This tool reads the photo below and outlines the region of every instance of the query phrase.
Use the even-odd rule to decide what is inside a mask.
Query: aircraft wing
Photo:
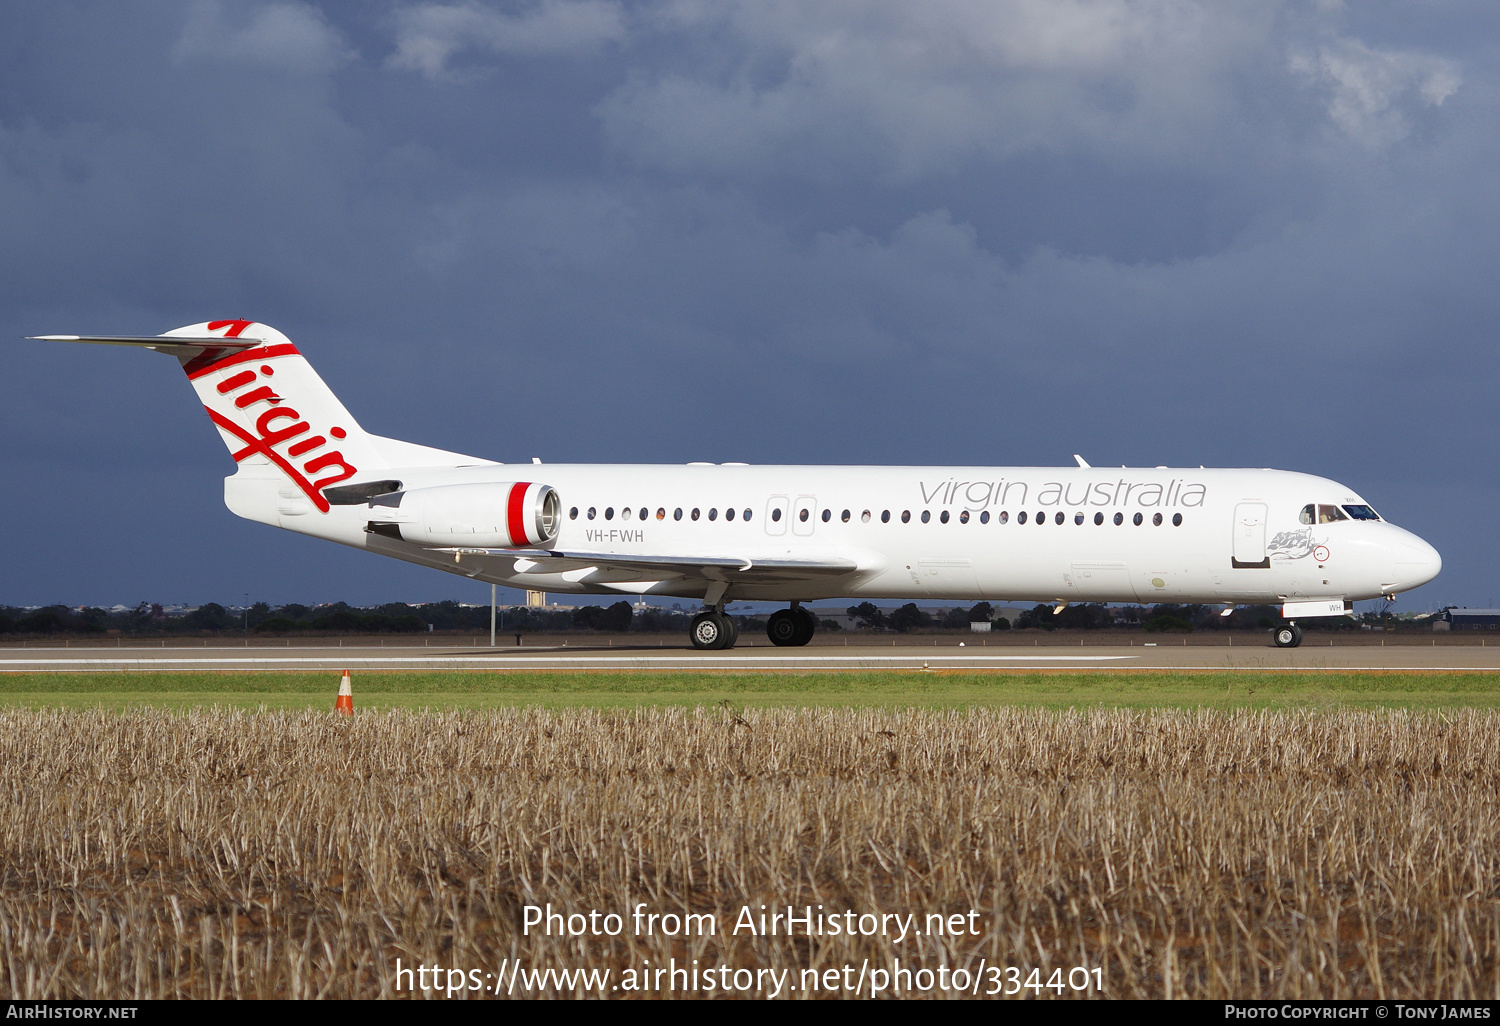
[[[515,559],[515,573],[536,574],[558,574],[590,569],[621,579],[694,578],[716,581],[754,580],[758,583],[788,580],[804,580],[852,573],[860,569],[855,561],[841,558],[810,560],[737,557],[635,555],[535,549],[442,547],[427,550],[453,554],[460,562],[464,556],[500,557]]]

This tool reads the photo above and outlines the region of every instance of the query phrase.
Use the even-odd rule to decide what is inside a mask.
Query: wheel
[[[725,624],[727,636],[725,642],[722,646],[723,649],[731,649],[736,646],[739,635],[739,626],[737,621],[734,617],[727,614],[720,614],[721,618]]]
[[[806,607],[799,607],[795,610],[801,622],[801,629],[794,644],[799,645],[807,645],[815,634],[817,627],[816,617]]]
[[[792,646],[806,643],[798,640],[803,630],[802,619],[790,608],[779,610],[771,614],[767,621],[767,635],[772,644],[778,646]]]
[[[1276,647],[1289,648],[1298,646],[1302,643],[1303,633],[1301,628],[1293,624],[1288,624],[1280,627],[1275,631],[1274,638]]]
[[[711,611],[704,611],[694,617],[690,630],[690,637],[694,648],[701,650],[715,650],[724,648],[729,638],[729,632],[721,615]]]

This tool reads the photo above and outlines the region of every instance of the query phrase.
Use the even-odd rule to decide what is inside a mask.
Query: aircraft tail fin
[[[475,465],[491,462],[370,434],[361,427],[286,335],[266,325],[244,320],[220,320],[190,325],[156,336],[37,336],[45,340],[136,346],[176,356],[234,460],[244,468],[272,464],[321,512],[327,512],[330,504],[323,491],[344,482],[375,476],[392,467]]]

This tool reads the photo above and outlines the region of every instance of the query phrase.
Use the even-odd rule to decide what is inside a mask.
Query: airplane
[[[155,336],[53,335],[35,339],[139,347],[177,357],[238,468],[225,481],[225,505],[243,518],[494,584],[535,591],[702,599],[689,636],[697,649],[733,648],[739,629],[724,609],[730,600],[787,602],[767,619],[767,637],[778,646],[806,645],[818,627],[804,603],[835,598],[1045,602],[1060,610],[1076,602],[1224,604],[1281,604],[1284,622],[1273,633],[1279,648],[1301,644],[1300,618],[1348,615],[1355,600],[1393,598],[1438,576],[1442,557],[1425,540],[1386,521],[1345,484],[1307,474],[1266,469],[1095,468],[1076,455],[1077,467],[750,466],[745,464],[623,465],[507,464],[371,434],[363,429],[285,335],[265,324],[240,319],[201,322]]]

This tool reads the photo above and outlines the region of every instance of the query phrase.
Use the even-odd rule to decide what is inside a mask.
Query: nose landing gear
[[[779,610],[769,616],[767,623],[767,635],[774,645],[783,647],[796,646],[803,646],[809,643],[816,630],[816,620],[811,612],[803,608],[796,602],[790,608]]]
[[[1300,646],[1303,639],[1303,630],[1294,623],[1288,623],[1276,629],[1274,636],[1275,647],[1292,648]]]

